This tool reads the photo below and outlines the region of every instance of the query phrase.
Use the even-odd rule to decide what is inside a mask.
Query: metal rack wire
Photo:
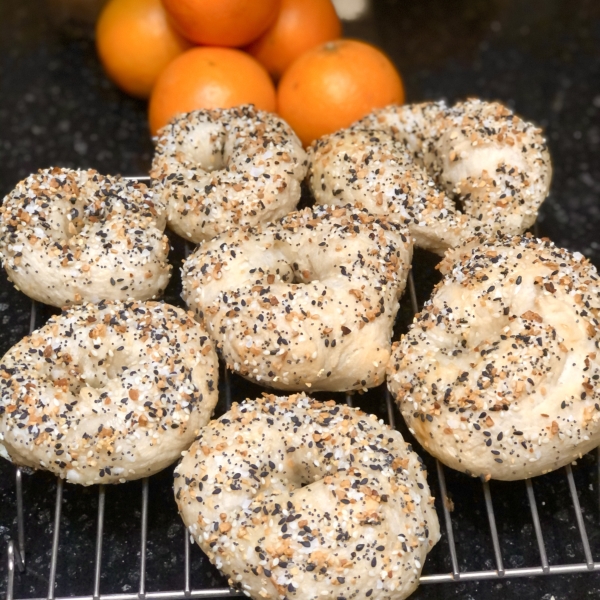
[[[584,562],[569,564],[549,564],[532,480],[524,480],[539,556],[540,565],[531,567],[505,568],[496,521],[491,490],[488,482],[482,482],[482,489],[493,549],[495,569],[467,571],[460,571],[451,512],[445,500],[448,496],[444,466],[436,461],[435,474],[431,473],[431,479],[437,477],[437,489],[440,494],[446,540],[449,548],[451,572],[421,575],[420,584],[428,584],[536,576],[566,574],[600,571],[600,562],[595,562],[592,553],[571,465],[563,469],[567,481],[580,539],[584,555]],[[109,594],[102,594],[101,582],[106,495],[105,485],[98,486],[98,502],[95,547],[94,573],[89,595],[68,597],[72,600],[182,600],[190,598],[221,598],[242,596],[241,593],[226,587],[203,589],[195,589],[191,587],[190,547],[192,543],[188,533],[184,530],[184,559],[181,568],[181,585],[179,589],[149,592],[146,588],[148,527],[149,480],[142,479],[139,566],[139,583],[137,592]],[[17,527],[16,540],[12,539],[8,541],[8,574],[6,600],[15,600],[14,587],[16,571],[25,572],[27,555],[23,495],[22,471],[17,467],[15,477]],[[64,485],[63,480],[57,479],[56,483],[51,550],[46,600],[56,600],[55,591]],[[411,272],[408,281],[408,290],[413,314],[419,310],[413,277]],[[393,403],[389,393],[384,391],[388,424],[396,426]],[[224,394],[227,407],[231,406],[231,383],[225,370]],[[30,320],[30,332],[35,328],[37,309],[33,301]],[[600,447],[597,453],[596,471],[600,482]],[[352,406],[353,396],[346,395],[346,402]]]

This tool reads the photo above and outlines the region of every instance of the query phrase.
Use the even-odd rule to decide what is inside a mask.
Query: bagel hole
[[[316,482],[320,481],[323,478],[319,476],[314,478],[315,479],[309,480],[303,477],[299,482],[298,480],[292,481],[288,481],[288,485],[287,487],[290,492],[304,488],[308,487]]]
[[[87,377],[83,374],[75,375],[71,372],[69,377],[67,378],[68,382],[68,388],[70,393],[76,396],[80,395],[81,391],[85,388],[89,388],[99,390],[104,388],[107,382],[107,378],[104,378],[102,372]]]
[[[124,371],[128,369],[127,358],[122,351],[114,354],[112,358],[107,357],[104,365],[106,374],[107,381],[121,377]]]
[[[81,390],[86,387],[98,390],[104,389],[110,381],[122,377],[124,371],[128,369],[127,356],[122,352],[114,352],[113,356],[106,354],[98,359],[98,363],[91,368],[85,369],[77,365],[71,368],[71,377],[69,381],[69,388],[70,392],[76,395],[80,394]],[[74,371],[80,373],[76,379],[73,375]]]
[[[57,198],[51,205],[47,222],[50,228],[45,230],[54,241],[63,244],[80,233],[84,226],[82,216],[86,201],[80,198],[72,197],[70,198]]]
[[[198,157],[197,164],[205,171],[210,173],[211,172],[223,169],[227,166],[229,161],[227,156],[225,154],[225,148],[223,147],[217,151],[212,153],[210,156],[211,157],[203,156]]]
[[[188,135],[181,147],[182,153],[189,163],[209,173],[224,168],[228,165],[231,152],[228,142],[228,137],[222,124],[214,123],[204,123],[199,127],[195,128],[188,132]]]
[[[451,199],[454,204],[455,208],[458,212],[465,213],[465,210],[464,203],[461,195],[453,194],[448,193],[449,198]]]
[[[296,463],[294,460],[294,467],[293,471],[289,471],[289,476],[287,482],[287,486],[289,491],[305,488],[323,479],[326,474],[320,468],[314,467],[307,470],[307,466],[302,460],[298,459]]]
[[[85,387],[96,389],[101,389],[105,387],[110,377],[108,377],[106,372],[95,373],[92,377],[87,378],[87,377],[82,380],[85,384]]]
[[[64,388],[66,380],[66,387],[69,393],[74,396],[78,396],[83,388],[88,387],[95,387],[87,382],[76,365],[67,371],[65,370],[55,371],[50,374],[48,378],[50,383],[53,387]]]

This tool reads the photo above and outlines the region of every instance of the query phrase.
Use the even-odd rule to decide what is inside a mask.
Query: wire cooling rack
[[[497,522],[491,488],[488,482],[482,481],[483,504],[489,532],[478,531],[481,539],[473,540],[473,545],[479,548],[484,546],[492,557],[491,568],[477,569],[461,568],[454,534],[457,518],[471,507],[458,504],[454,506],[447,489],[446,478],[447,469],[437,461],[430,461],[429,465],[429,480],[433,494],[437,496],[436,506],[441,517],[443,534],[439,546],[443,547],[445,555],[440,562],[450,568],[443,572],[428,573],[428,562],[420,579],[420,584],[434,584],[483,580],[501,580],[507,578],[567,574],[600,571],[600,562],[594,561],[576,481],[571,465],[562,469],[569,497],[560,498],[559,505],[571,504],[569,521],[574,517],[578,539],[578,554],[583,554],[583,561],[555,565],[548,558],[542,523],[534,489],[537,481],[547,476],[518,483],[525,487],[538,557],[534,566],[506,567]],[[221,583],[218,587],[192,586],[192,552],[201,552],[193,544],[182,525],[183,561],[178,566],[180,584],[173,589],[149,590],[146,585],[148,572],[147,549],[153,533],[149,520],[149,481],[146,477],[141,484],[139,535],[139,546],[129,566],[136,574],[137,591],[130,585],[125,593],[102,593],[103,560],[112,549],[105,546],[106,486],[97,486],[97,503],[93,575],[86,595],[67,596],[72,600],[183,600],[189,598],[213,598],[238,597],[244,595]],[[24,472],[19,468],[15,469],[15,483],[16,539],[9,539],[6,591],[6,600],[15,600],[15,578],[28,579],[27,527],[23,488]],[[56,595],[57,571],[61,560],[76,561],[77,557],[59,550],[64,484],[63,480],[56,479],[54,511],[51,529],[49,564],[36,565],[36,570],[46,570],[47,591],[46,596],[21,594],[18,598],[57,600],[68,597]],[[389,392],[383,387],[377,391],[382,408],[382,415],[392,427],[398,427],[404,435],[410,437],[400,420]],[[599,447],[590,475],[596,486],[596,495],[593,503],[596,513],[600,505],[600,451]],[[223,368],[222,402],[225,409],[230,407],[232,399],[232,376]],[[412,272],[408,280],[408,295],[413,315],[417,313],[419,306]],[[30,331],[38,325],[38,308],[33,301],[30,319]],[[350,395],[337,395],[352,406],[358,397]],[[592,523],[598,530],[593,532],[595,537],[600,537],[600,528],[597,517]],[[558,527],[568,528],[564,518]],[[174,520],[178,519],[173,502]],[[160,545],[161,539],[152,541]]]

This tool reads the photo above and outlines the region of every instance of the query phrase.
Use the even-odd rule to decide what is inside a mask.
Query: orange
[[[143,98],[149,97],[153,85],[160,73],[168,63],[190,46],[168,23],[167,15],[160,0],[110,0],[101,13],[96,26],[96,44],[100,59],[108,75],[118,86],[131,95]]]
[[[274,86],[266,70],[254,58],[243,52],[235,49],[215,47],[200,47],[188,50],[171,62],[161,74],[155,85],[150,99],[149,112],[150,129],[153,135],[175,115],[197,109],[227,108],[252,102],[258,109],[274,112],[276,103],[276,94]]]
[[[294,62],[284,74],[279,84],[277,100],[279,114],[290,124],[305,145],[326,134],[348,126],[376,108],[404,101],[404,90],[400,76],[393,64],[382,51],[366,43],[354,40],[340,40],[326,43],[305,53]]]
[[[250,43],[265,31],[275,20],[279,8],[280,0],[162,0],[165,7],[170,16],[175,27],[188,39],[199,44],[225,46],[241,46]]]
[[[297,58],[306,51],[327,41],[336,39],[341,36],[341,24],[331,0],[282,0],[280,10],[276,21],[266,32],[249,46],[245,49],[264,65],[275,78],[279,78],[287,67]]]

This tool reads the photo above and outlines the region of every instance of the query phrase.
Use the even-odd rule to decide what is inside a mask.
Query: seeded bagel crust
[[[83,484],[113,483],[150,476],[175,461],[192,442],[201,426],[207,423],[217,402],[218,364],[216,354],[203,328],[181,309],[160,302],[105,302],[75,307],[54,318],[10,349],[0,362],[0,454],[18,465],[50,471],[71,482]]]
[[[441,267],[446,275],[394,351],[388,367],[388,384],[408,425],[423,447],[449,466],[475,476],[508,480],[527,478],[552,471],[582,456],[600,443],[600,372],[599,343],[600,288],[597,271],[582,255],[559,248],[547,240],[518,236],[489,240],[475,239],[448,253]]]
[[[291,213],[281,221],[259,227],[233,230],[200,245],[185,262],[182,271],[183,297],[216,342],[229,368],[266,386],[289,390],[346,390],[370,388],[384,382],[386,365],[390,355],[392,328],[406,280],[412,254],[412,243],[407,230],[361,210],[348,207],[319,207]]]
[[[356,600],[401,600],[414,591],[427,553],[439,539],[439,525],[421,461],[398,432],[357,409],[329,402],[321,403],[302,395],[287,397],[270,396],[234,405],[228,413],[207,425],[175,471],[175,496],[184,524],[211,561],[229,578],[230,584],[255,599],[291,599],[352,598]]]

